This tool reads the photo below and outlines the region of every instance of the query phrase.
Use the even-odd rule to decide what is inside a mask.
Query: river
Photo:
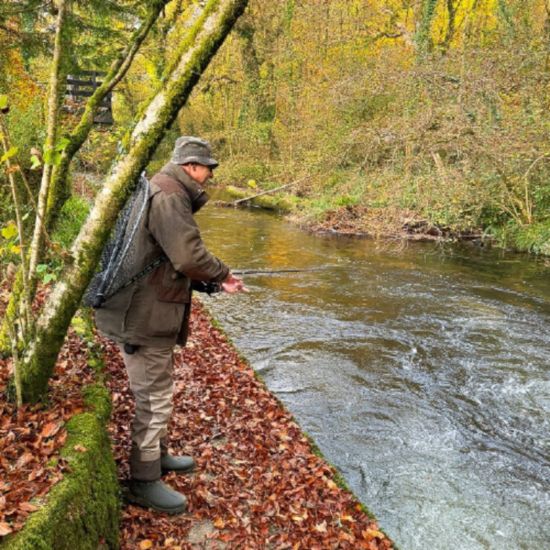
[[[265,212],[208,207],[199,213],[198,220],[206,245],[234,268],[313,269],[302,273],[245,276],[250,294],[234,296],[219,295],[203,299],[235,343],[301,425],[313,437],[327,459],[339,469],[358,498],[377,516],[382,527],[402,550],[432,548],[440,550],[519,549],[550,548],[550,263],[519,255],[461,245],[418,243],[403,246],[366,240],[311,235]]]

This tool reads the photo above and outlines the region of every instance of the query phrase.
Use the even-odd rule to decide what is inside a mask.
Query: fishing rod
[[[247,269],[231,270],[231,274],[239,276],[250,275],[276,275],[290,273],[296,273],[322,271],[329,268],[329,266],[324,267],[303,269],[291,268],[274,270],[264,269]],[[203,292],[209,295],[223,292],[222,283],[216,282],[192,281],[191,288],[199,292]]]
[[[231,270],[231,273],[235,275],[254,275],[258,274],[267,275],[274,275],[286,273],[292,273],[311,272],[320,271],[326,269],[326,267],[322,267],[318,268],[308,268],[304,269],[292,268],[272,270],[268,269],[249,269]]]

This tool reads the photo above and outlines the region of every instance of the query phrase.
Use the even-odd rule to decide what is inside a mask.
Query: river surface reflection
[[[550,268],[546,262],[521,256],[457,245],[412,244],[401,248],[365,240],[313,236],[266,213],[206,207],[197,217],[207,246],[234,268],[285,268],[322,269],[296,274],[246,276],[250,295],[217,295],[204,301],[267,384],[315,440],[329,461],[339,468],[358,497],[375,513],[381,525],[402,549],[457,549],[550,548],[550,330]]]

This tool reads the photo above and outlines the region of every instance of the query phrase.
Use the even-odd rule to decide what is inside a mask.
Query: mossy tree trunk
[[[36,269],[40,259],[43,246],[43,233],[53,165],[54,150],[56,143],[61,98],[65,88],[65,78],[66,72],[63,68],[63,59],[66,55],[67,37],[66,23],[67,19],[67,13],[70,8],[70,0],[59,0],[57,7],[58,11],[52,65],[48,90],[48,94],[46,138],[44,146],[44,164],[38,198],[36,216],[33,235],[29,251],[28,284],[31,290],[31,300],[35,283]]]
[[[421,11],[416,36],[416,43],[419,57],[422,57],[431,51],[433,45],[431,33],[432,23],[434,18],[438,0],[422,0]]]
[[[171,125],[199,78],[245,8],[249,0],[210,0],[196,24],[191,28],[175,62],[169,69],[161,88],[151,101],[127,141],[127,153],[118,160],[97,199],[71,250],[73,261],[66,269],[46,302],[36,325],[35,335],[22,360],[21,371],[23,397],[24,401],[35,401],[44,396],[56,359],[72,317],[77,309],[83,294],[91,278],[105,242],[131,187],[137,180],[164,135],[166,128]]]

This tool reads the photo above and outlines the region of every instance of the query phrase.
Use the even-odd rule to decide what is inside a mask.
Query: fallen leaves
[[[41,405],[25,405],[18,409],[6,397],[8,379],[12,368],[9,361],[0,360],[0,537],[17,532],[23,526],[28,515],[39,509],[39,505],[54,484],[61,480],[68,467],[67,463],[60,455],[60,450],[66,441],[67,435],[64,425],[67,420],[84,409],[81,394],[82,386],[92,381],[92,371],[87,366],[88,350],[79,337],[70,331],[61,353],[50,383],[49,402],[48,407]],[[36,300],[43,300],[43,290]]]
[[[43,426],[41,433],[40,434],[42,438],[47,438],[51,437],[57,433],[61,426],[59,423],[55,422],[49,422]]]
[[[188,513],[173,517],[129,505],[124,508],[121,529],[121,548],[134,549],[151,542],[154,548],[262,548],[324,550],[329,548],[383,550],[392,549],[392,543],[380,533],[377,523],[363,512],[360,504],[351,494],[336,485],[333,468],[313,453],[309,443],[290,415],[254,375],[221,333],[214,328],[199,303],[193,305],[190,345],[175,354],[175,385],[174,406],[169,434],[169,445],[173,453],[192,454],[198,463],[197,471],[190,475],[169,474],[164,481],[188,497]],[[128,390],[125,371],[116,346],[104,341],[106,363],[109,370],[114,410],[110,427],[120,478],[127,478],[133,400]]]

